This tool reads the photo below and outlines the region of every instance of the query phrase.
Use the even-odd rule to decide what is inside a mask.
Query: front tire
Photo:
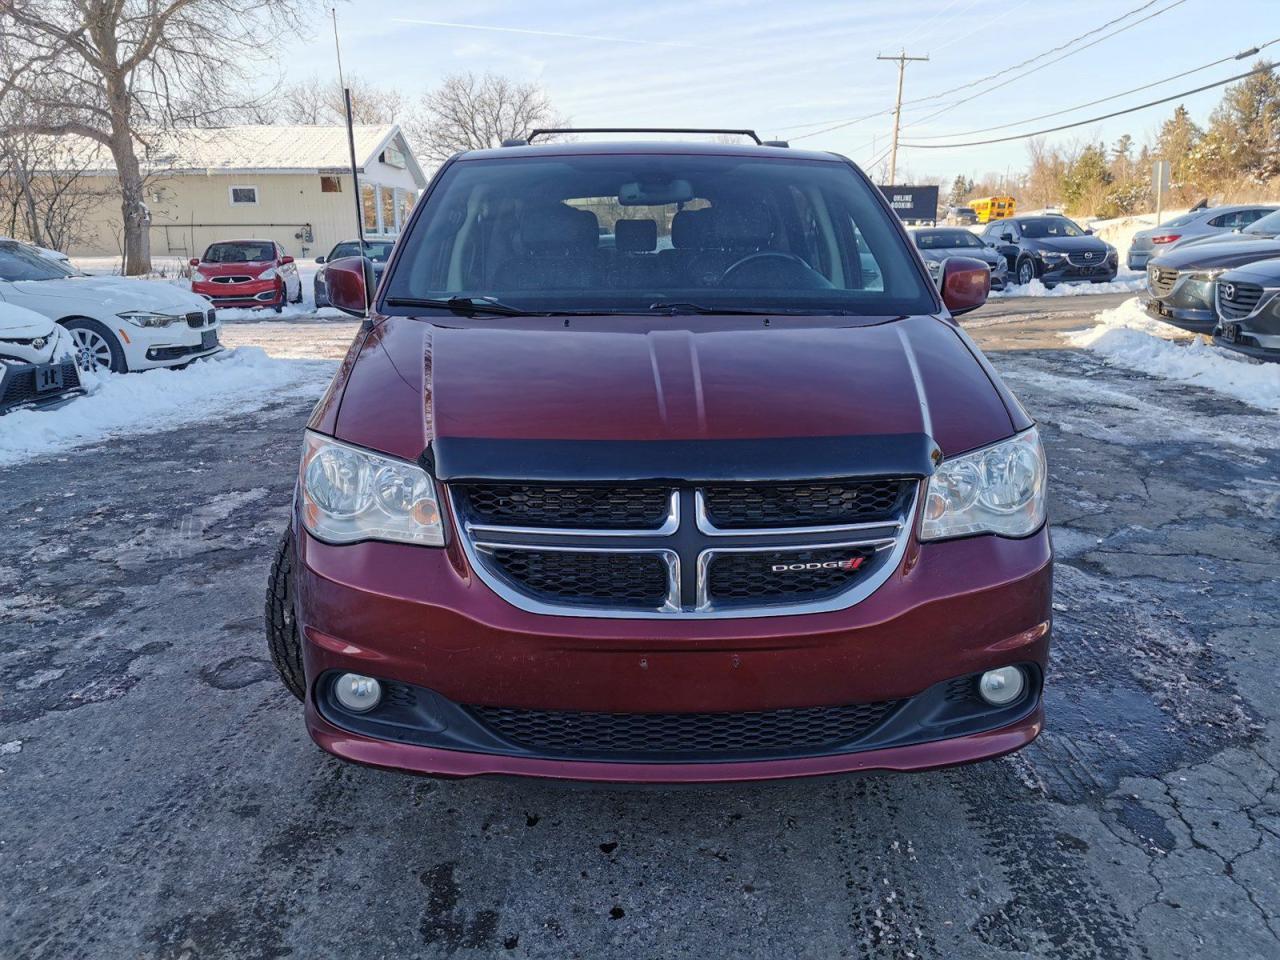
[[[61,324],[70,334],[73,342],[77,363],[81,370],[99,373],[126,373],[128,369],[122,346],[114,333],[101,322],[88,318],[80,317],[65,321]]]
[[[293,603],[292,577],[293,539],[291,527],[286,529],[278,547],[269,575],[265,608],[265,625],[270,656],[284,686],[299,700],[305,700],[306,683],[300,640]]]
[[[1017,275],[1019,284],[1024,286],[1029,284],[1035,277],[1035,270],[1034,263],[1028,258],[1019,262],[1017,269]]]

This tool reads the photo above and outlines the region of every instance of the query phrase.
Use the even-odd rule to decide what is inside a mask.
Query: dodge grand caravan
[[[271,573],[267,604],[268,645],[286,687],[305,702],[306,725],[318,746],[349,761],[439,776],[498,774],[609,781],[717,781],[940,767],[1002,755],[1037,737],[1051,616],[1051,552],[1045,512],[1046,466],[1036,426],[952,317],[986,300],[987,265],[954,257],[936,287],[889,205],[861,171],[844,158],[772,145],[582,141],[465,152],[442,166],[414,213],[374,293],[368,263],[352,257],[326,265],[333,305],[368,317],[306,428],[292,518]]]

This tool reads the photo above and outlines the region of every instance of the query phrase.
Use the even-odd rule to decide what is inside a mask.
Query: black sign
[[[887,185],[879,188],[902,221],[907,222],[927,221],[931,223],[936,222],[939,190],[937,185],[923,186]]]

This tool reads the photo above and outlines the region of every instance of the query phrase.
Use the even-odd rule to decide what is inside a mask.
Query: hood
[[[953,324],[927,316],[902,319],[774,318],[768,327],[760,318],[574,318],[572,328],[559,319],[448,321],[390,317],[377,324],[350,370],[332,431],[343,440],[414,459],[435,438],[584,441],[694,441],[799,438],[860,438],[927,435],[949,455],[1009,437],[1014,421],[992,377]]]
[[[1219,282],[1228,281],[1241,281],[1253,283],[1266,287],[1280,286],[1280,254],[1276,254],[1277,258],[1269,259],[1253,262],[1225,273],[1219,278]]]
[[[206,277],[233,276],[249,276],[256,277],[267,269],[275,266],[274,261],[257,261],[234,263],[207,263],[202,261],[196,269]]]
[[[922,258],[927,261],[940,262],[952,257],[963,256],[980,260],[990,265],[996,265],[1004,259],[995,251],[986,247],[957,247],[955,248],[932,248],[920,251]]]
[[[184,288],[168,282],[119,277],[78,276],[61,279],[16,282],[11,286],[25,297],[76,300],[88,300],[114,313],[130,310],[152,310],[157,312],[182,313],[208,309],[208,302]]]
[[[28,309],[0,302],[0,339],[31,339],[39,337],[47,337],[54,332],[54,322],[47,317]]]
[[[1168,251],[1151,260],[1149,265],[1183,271],[1190,269],[1232,268],[1259,260],[1280,256],[1280,240],[1270,240],[1259,238],[1242,239],[1236,235],[1232,235],[1233,239],[1224,239],[1216,243],[1191,244]]]
[[[1028,245],[1040,250],[1068,253],[1091,251],[1105,254],[1108,245],[1099,238],[1092,236],[1075,237],[1027,238],[1022,241]]]

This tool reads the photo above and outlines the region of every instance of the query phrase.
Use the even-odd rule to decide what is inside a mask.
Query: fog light
[[[365,713],[377,706],[381,698],[381,685],[376,679],[357,674],[345,673],[338,678],[333,688],[335,697],[343,708],[353,713]]]
[[[979,691],[984,700],[995,706],[1003,706],[1013,702],[1021,696],[1025,687],[1024,671],[1017,667],[1004,667],[983,673],[979,682]]]

